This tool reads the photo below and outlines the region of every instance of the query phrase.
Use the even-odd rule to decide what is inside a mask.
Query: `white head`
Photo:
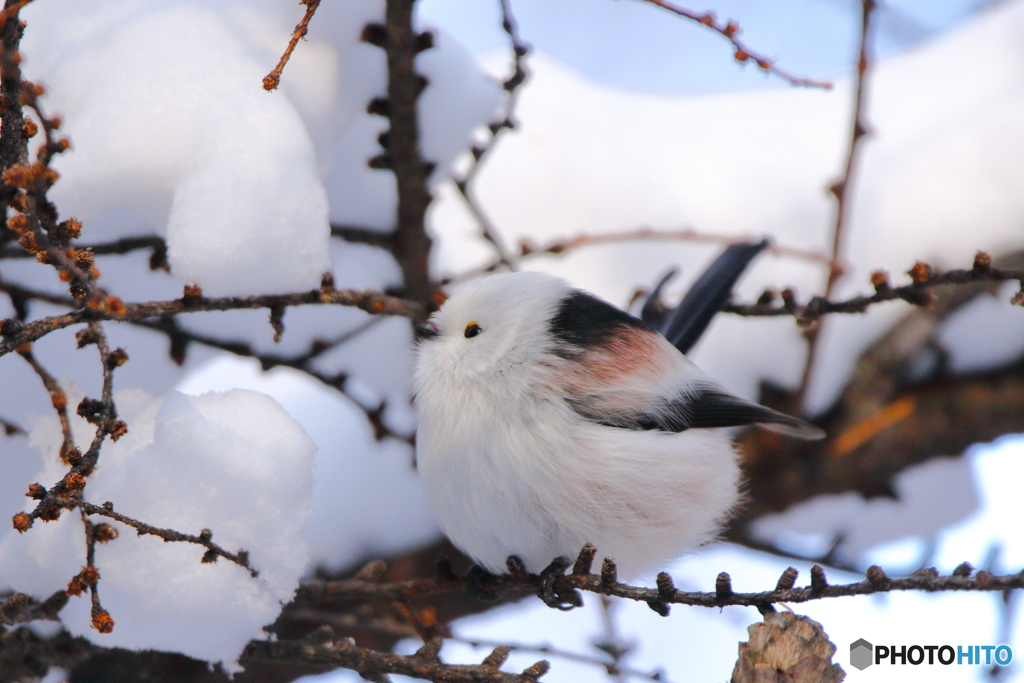
[[[418,327],[416,334],[424,340],[419,346],[418,373],[442,372],[451,380],[461,377],[482,379],[488,376],[506,375],[517,367],[528,367],[543,358],[550,351],[549,321],[564,298],[574,290],[565,281],[544,273],[523,272],[496,274],[472,281],[459,288],[429,321]]]

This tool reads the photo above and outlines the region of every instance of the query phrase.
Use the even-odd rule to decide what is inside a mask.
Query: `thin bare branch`
[[[320,4],[320,0],[300,0],[306,7],[304,15],[300,22],[296,26],[285,50],[274,69],[263,79],[263,88],[268,91],[273,91],[278,87],[283,70],[290,58],[300,39],[304,38],[308,31],[308,26]]]
[[[81,323],[104,320],[128,322],[189,312],[291,307],[304,305],[325,304],[356,307],[373,314],[403,316],[418,321],[425,317],[425,310],[419,303],[368,290],[336,290],[327,288],[301,293],[244,297],[207,298],[201,294],[168,301],[126,304],[111,296],[104,308],[85,308],[33,321],[23,325],[14,321],[1,321],[0,357],[57,330]],[[7,288],[0,282],[0,292]]]
[[[343,638],[324,644],[316,644],[305,641],[253,641],[246,648],[239,661],[242,665],[282,662],[320,666],[328,669],[341,667],[357,671],[369,680],[380,680],[388,674],[402,675],[442,683],[532,683],[548,671],[548,663],[542,660],[519,674],[505,673],[488,661],[479,665],[465,665],[445,664],[436,655],[432,656],[428,653],[406,656],[361,648]]]
[[[962,285],[979,282],[998,282],[1012,280],[1020,281],[1022,291],[1011,297],[1011,303],[1024,306],[1024,270],[995,268],[991,266],[991,259],[983,252],[979,252],[971,270],[954,270],[936,273],[929,265],[919,262],[908,272],[912,280],[911,284],[893,288],[889,283],[888,274],[883,271],[875,271],[871,276],[876,292],[872,295],[862,295],[836,302],[817,296],[804,304],[800,304],[791,290],[785,290],[781,293],[782,305],[774,303],[775,296],[773,292],[766,292],[758,302],[753,304],[728,304],[723,311],[745,316],[794,316],[801,325],[809,325],[827,314],[842,313],[863,313],[872,305],[882,302],[900,300],[918,306],[926,306],[932,303],[934,296],[929,290],[942,285]]]
[[[50,395],[51,403],[57,413],[60,423],[63,441],[61,448],[61,456],[65,457],[74,450],[75,446],[67,410],[67,396],[57,381],[42,365],[35,356],[30,345],[25,345],[18,350],[19,354],[26,360],[40,378],[44,386]]]
[[[201,561],[205,563],[215,562],[218,557],[222,557],[248,570],[253,577],[257,577],[259,572],[250,565],[248,553],[243,549],[233,553],[212,542],[213,533],[207,529],[202,530],[198,536],[153,526],[114,511],[113,505],[107,504],[100,506],[95,505],[82,500],[71,502],[70,507],[77,507],[87,514],[103,516],[131,527],[136,530],[139,535],[152,535],[157,536],[168,542],[181,542],[195,544],[205,547],[207,551],[203,556]]]
[[[862,9],[851,128],[842,177],[831,185],[830,191],[836,200],[836,213],[832,231],[831,260],[836,265],[840,256],[850,208],[850,191],[862,141],[869,131],[864,117],[866,88],[869,76],[870,58],[871,17],[876,5],[875,0],[861,0]],[[798,389],[796,403],[800,405],[809,387],[817,357],[821,330],[820,325],[814,325],[806,330],[807,354]],[[833,265],[829,272],[824,295],[825,300],[831,297],[837,282],[843,273],[842,269]]]
[[[581,234],[574,237],[556,239],[541,246],[524,239],[519,246],[518,260],[548,255],[561,256],[585,247],[648,241],[690,241],[729,245],[762,240],[765,236],[747,235],[726,235],[704,232],[690,228],[671,230],[661,230],[648,227],[641,227],[636,229],[592,234]],[[840,267],[822,253],[781,245],[769,239],[768,251],[778,256],[786,256],[821,264],[829,268]],[[496,270],[503,264],[503,260],[499,258],[484,266],[448,279],[449,283],[463,280]]]
[[[663,8],[673,13],[698,23],[718,33],[730,41],[735,49],[734,58],[741,63],[752,61],[762,70],[777,76],[796,86],[814,87],[828,89],[832,87],[831,82],[803,77],[799,77],[779,68],[773,59],[753,51],[736,38],[740,32],[740,27],[733,21],[729,21],[724,24],[718,23],[715,14],[711,12],[700,13],[680,7],[664,0],[643,0],[649,3]]]
[[[590,665],[601,668],[611,675],[619,674],[631,678],[640,678],[665,683],[669,682],[661,671],[647,672],[627,667],[621,667],[607,660],[585,654],[564,650],[548,644],[533,645],[518,643],[506,643],[484,639],[466,638],[455,636],[451,636],[445,639],[477,647],[488,647],[492,648],[505,647],[514,652],[526,652]]]
[[[492,122],[488,127],[490,136],[483,146],[475,146],[471,149],[472,157],[468,170],[459,178],[454,179],[455,184],[470,211],[478,222],[481,230],[481,236],[493,246],[498,255],[498,263],[515,270],[515,265],[512,255],[507,252],[494,226],[472,193],[472,183],[478,173],[483,161],[494,147],[502,132],[516,127],[512,118],[518,99],[521,85],[526,81],[528,74],[525,68],[524,60],[531,47],[521,39],[515,19],[512,14],[509,0],[499,0],[502,14],[502,28],[508,36],[512,50],[512,74],[503,82],[503,87],[508,94],[503,115],[500,121]]]

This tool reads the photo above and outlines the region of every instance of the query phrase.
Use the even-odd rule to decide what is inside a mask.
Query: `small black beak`
[[[440,332],[436,324],[430,321],[429,321],[414,325],[414,331],[415,335],[418,340],[425,340],[434,338],[440,335]]]

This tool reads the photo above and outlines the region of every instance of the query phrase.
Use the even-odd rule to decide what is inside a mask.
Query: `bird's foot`
[[[563,556],[552,561],[539,575],[540,582],[537,595],[547,606],[564,611],[583,606],[582,596],[578,591],[572,588],[556,589],[557,580],[565,576],[565,570],[572,565],[570,560]]]
[[[468,595],[473,599],[484,602],[495,602],[503,598],[507,591],[494,585],[498,579],[496,575],[475,563],[469,570],[466,576],[466,587]]]

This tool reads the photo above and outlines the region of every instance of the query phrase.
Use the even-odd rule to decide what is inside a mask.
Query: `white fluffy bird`
[[[452,542],[488,571],[502,573],[511,554],[520,557],[529,571],[539,573],[558,557],[575,558],[586,542],[596,545],[600,556],[614,558],[625,579],[655,568],[713,537],[738,499],[739,471],[731,438],[721,427],[762,422],[810,439],[820,432],[804,422],[732,395],[708,378],[661,334],[629,314],[548,274],[525,272],[490,275],[461,287],[428,322],[416,327],[420,339],[414,383],[418,408],[417,461],[426,493],[441,526]]]

